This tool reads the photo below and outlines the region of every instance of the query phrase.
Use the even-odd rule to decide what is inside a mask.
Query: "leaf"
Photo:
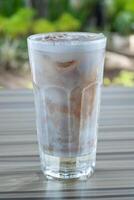
[[[125,10],[132,12],[134,12],[134,0],[127,0],[126,7],[125,5]]]
[[[24,9],[20,9],[19,11],[6,21],[4,29],[5,34],[13,38],[18,36],[21,35],[25,35],[29,32],[32,20],[33,20],[33,17],[35,13],[33,9],[23,8]]]
[[[117,16],[114,22],[114,26],[113,24],[115,30],[123,34],[127,34],[131,31],[133,22],[134,22],[134,14],[130,12],[125,11],[121,11]]]
[[[55,31],[55,28],[53,23],[45,19],[39,19],[35,21],[33,25],[33,26],[32,30],[33,28],[33,33],[42,33],[51,32]]]
[[[81,25],[79,20],[74,17],[70,14],[68,13],[63,13],[65,14],[61,15],[59,19],[55,22],[55,26],[57,31],[74,31],[79,30]]]

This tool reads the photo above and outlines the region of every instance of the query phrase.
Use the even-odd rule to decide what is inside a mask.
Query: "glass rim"
[[[76,35],[81,35],[90,36],[91,37],[92,36],[96,36],[96,39],[101,39],[105,37],[103,33],[99,33],[89,32],[47,32],[49,33],[45,33],[33,34],[28,37],[29,39],[36,40],[37,37],[43,36],[47,36],[52,35],[52,36],[56,34],[56,35],[67,34],[65,35],[66,37],[68,33],[70,35],[73,35],[71,36],[78,34]]]
[[[65,50],[69,49],[72,50],[77,48],[77,50],[83,49],[92,50],[101,49],[105,48],[106,44],[106,38],[103,33],[99,33],[81,32],[50,32],[48,33],[43,33],[30,35],[27,39],[30,46],[30,48],[35,49],[45,50],[47,49],[49,51],[58,50],[59,52],[59,47],[61,50],[61,48]],[[63,38],[59,38],[62,36],[64,36]]]

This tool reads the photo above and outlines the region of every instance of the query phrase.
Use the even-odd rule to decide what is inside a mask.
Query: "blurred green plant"
[[[51,32],[58,31],[75,31],[80,29],[81,25],[80,21],[69,13],[63,13],[57,20],[52,22],[47,19],[42,18],[38,19],[34,19],[35,13],[36,12],[32,9],[27,8],[24,8],[20,9],[13,15],[9,18],[8,18],[1,16],[0,17],[0,34],[4,34],[2,35],[9,38],[14,38],[22,36],[27,36],[28,34],[35,33]]]
[[[48,19],[52,21],[54,21],[60,17],[65,11],[67,12],[71,12],[72,15],[73,13],[72,14],[71,9],[70,0],[49,0],[48,3],[48,11],[49,9],[48,15]]]
[[[32,26],[32,29],[33,33],[43,33],[56,31],[55,28],[54,23],[51,22],[45,19],[39,19],[35,20],[35,21]]]
[[[18,10],[11,18],[6,20],[4,29],[4,33],[10,37],[14,37],[12,38],[19,36],[27,35],[30,31],[31,25],[33,18],[34,14],[35,16],[35,11],[31,9],[25,8],[21,8],[23,9]]]
[[[79,30],[81,25],[80,21],[71,15],[72,14],[67,13],[63,13],[60,17],[55,23],[56,32],[57,31],[74,31]]]
[[[34,33],[41,33],[46,32],[63,31],[75,31],[79,30],[81,25],[80,21],[73,16],[69,13],[66,13],[66,12],[62,14],[57,20],[52,22],[46,19],[36,19],[34,23],[32,24],[33,30],[32,28],[33,32]]]
[[[27,81],[26,88],[30,89],[33,89],[33,85],[31,81],[29,81],[28,83]]]
[[[23,0],[9,0],[11,1],[7,0],[0,0],[0,14],[6,17],[6,16],[8,17],[12,15],[18,11],[18,9],[19,9],[25,6],[25,1]]]
[[[117,85],[129,87],[134,87],[134,72],[133,72],[122,70],[117,77],[116,77],[111,80],[109,78],[105,77],[104,80],[104,85],[106,86],[113,85]]]
[[[0,33],[3,33],[5,29],[5,27],[7,20],[5,17],[1,16],[0,17]]]
[[[48,15],[48,19],[54,21],[59,19],[60,17],[66,13],[70,14],[70,15],[78,20],[81,25],[80,27],[84,28],[89,20],[88,18],[92,15],[92,12],[97,0],[63,0],[49,0],[49,4],[48,9],[49,10]],[[56,9],[57,8],[59,9]],[[63,28],[62,29],[63,31]]]
[[[111,80],[108,78],[106,77],[105,76],[103,81],[105,86],[107,86],[111,85]]]
[[[134,0],[76,0],[49,0],[47,4],[48,11],[47,12],[47,18],[45,19],[40,19],[36,24],[38,28],[35,27],[34,33],[51,31],[55,30],[60,31],[76,30],[89,31],[93,31],[99,29],[100,32],[100,27],[98,27],[95,22],[96,20],[95,17],[95,9],[98,2],[105,2],[106,9],[104,11],[104,15],[107,16],[107,23],[105,23],[105,29],[113,32],[117,32],[121,34],[128,34],[134,32]],[[27,10],[23,16],[20,10],[21,8],[26,9],[26,5],[29,5],[26,0],[9,0],[0,0],[0,32],[5,30],[4,35],[10,35],[13,37],[25,35],[31,30],[30,24],[33,26],[32,22],[29,22],[33,17],[35,13],[31,15],[31,9]],[[73,20],[71,23],[71,18],[68,16],[66,16],[66,13],[72,17],[73,17],[79,21],[80,26]],[[30,20],[27,20],[27,15],[31,16]],[[44,23],[43,25],[43,20],[45,20]],[[57,21],[57,24],[54,22]],[[53,25],[56,24],[56,27]],[[66,21],[68,24],[67,26]]]
[[[134,1],[132,0],[128,0],[127,2],[126,0],[125,8],[127,11],[134,12]]]
[[[125,34],[129,34],[133,32],[134,30],[134,0],[105,0],[106,8],[106,10],[108,22],[110,24],[109,29],[109,31],[112,31],[117,32],[123,35]]]
[[[134,86],[134,72],[131,72],[125,71],[124,70],[120,72],[119,76],[114,78],[113,81],[114,84],[117,85],[121,85],[125,86],[132,87]]]
[[[113,28],[118,32],[124,34],[130,34],[128,33],[132,32],[133,28],[134,18],[134,13],[132,12],[125,11],[121,11],[117,16],[113,24]]]

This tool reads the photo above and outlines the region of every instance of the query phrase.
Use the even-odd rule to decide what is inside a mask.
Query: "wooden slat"
[[[56,181],[46,180],[43,175],[40,168],[39,154],[37,142],[35,119],[35,113],[33,97],[33,92],[28,90],[8,91],[1,91],[0,94],[0,199],[15,199],[13,200],[22,199],[38,200],[51,199],[73,199],[118,200],[134,200],[134,120],[134,88],[118,88],[103,88],[102,93],[101,107],[99,123],[97,157],[96,172],[89,180],[81,182],[79,181],[71,181],[67,182],[63,181]]]

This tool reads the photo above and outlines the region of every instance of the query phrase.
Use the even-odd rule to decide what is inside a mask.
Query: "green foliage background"
[[[45,18],[41,17],[37,17],[39,13],[37,10],[27,7],[26,0],[0,0],[0,67],[6,68],[10,68],[23,69],[25,64],[27,60],[27,48],[26,39],[28,35],[36,33],[42,33],[58,31],[90,31],[116,32],[122,35],[134,34],[134,0],[72,0],[48,0],[48,12]],[[122,71],[116,79],[115,77],[112,81],[106,77],[104,80],[105,85],[115,84],[127,86],[134,86],[134,74],[130,72]],[[95,8],[96,4],[101,1],[103,3],[105,15],[105,26],[102,28],[97,26],[95,22]]]
[[[103,27],[103,30],[111,32],[117,32],[121,34],[129,34],[134,32],[134,0],[81,0],[83,1],[77,0],[48,0],[48,11],[47,18],[43,19],[37,19],[37,11],[26,7],[26,0],[0,0],[0,34],[9,35],[12,37],[21,36],[33,33],[41,32],[56,31],[79,31],[77,30],[86,31],[97,30],[101,31],[101,27],[96,27],[96,24],[94,22],[95,7],[98,2],[103,2],[104,9],[105,15],[105,27]],[[37,26],[35,29],[35,24]]]

